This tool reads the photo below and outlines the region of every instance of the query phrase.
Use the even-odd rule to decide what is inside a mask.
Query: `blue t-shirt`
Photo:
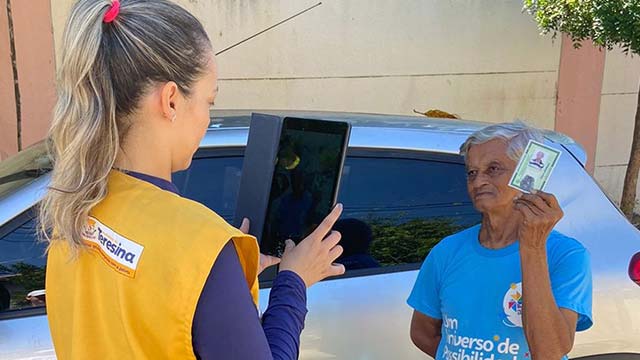
[[[487,249],[479,243],[480,224],[446,238],[433,248],[421,268],[408,303],[415,310],[435,319],[442,319],[442,337],[437,352],[436,360],[530,360],[531,358],[522,325],[522,275],[518,241],[502,249]],[[587,330],[592,324],[592,279],[588,251],[577,241],[553,230],[547,241],[547,253],[552,290],[556,303],[560,307],[572,310],[578,314],[577,331]]]

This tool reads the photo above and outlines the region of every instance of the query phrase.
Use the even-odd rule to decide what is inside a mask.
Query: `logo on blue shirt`
[[[512,283],[509,289],[506,293],[503,300],[503,307],[506,318],[502,321],[506,326],[513,327],[522,327],[522,283],[521,282],[517,283]]]

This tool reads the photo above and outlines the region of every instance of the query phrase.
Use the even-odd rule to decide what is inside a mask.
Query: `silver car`
[[[301,359],[425,359],[411,342],[408,331],[412,311],[405,302],[417,275],[417,270],[431,247],[444,237],[481,221],[467,196],[464,163],[457,150],[468,135],[486,124],[473,122],[384,115],[316,112],[261,111],[286,116],[349,121],[353,127],[338,200],[345,205],[342,225],[356,225],[344,234],[343,243],[353,242],[356,254],[343,254],[348,270],[344,276],[324,281],[308,290],[309,312],[301,343]],[[556,229],[582,242],[591,253],[594,278],[594,327],[577,335],[571,357],[587,359],[640,359],[640,254],[640,232],[631,225],[585,170],[586,155],[580,145],[564,135],[547,131],[546,143],[564,152],[546,190],[557,196],[566,214]],[[47,185],[49,165],[42,143],[0,163],[0,359],[39,359],[55,357],[44,307],[45,245],[35,240],[34,209]],[[174,181],[183,195],[203,203],[231,222],[234,212],[250,116],[250,111],[213,111],[211,125],[189,169],[174,175]],[[265,309],[273,271],[261,275],[260,307]]]

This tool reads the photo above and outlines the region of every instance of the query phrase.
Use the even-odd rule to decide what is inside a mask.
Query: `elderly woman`
[[[564,214],[555,196],[542,192],[525,194],[507,185],[529,140],[544,141],[541,132],[518,122],[488,126],[471,135],[461,147],[460,152],[465,158],[467,173],[467,189],[474,206],[483,216],[480,224],[443,239],[429,254],[420,271],[408,303],[414,310],[410,331],[412,340],[419,349],[437,359],[458,360],[536,359],[541,360],[565,359],[573,345],[575,332],[588,329],[591,325],[591,275],[588,251],[578,242],[552,229]]]

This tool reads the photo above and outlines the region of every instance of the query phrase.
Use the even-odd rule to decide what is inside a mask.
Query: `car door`
[[[411,309],[404,303],[414,283],[419,267],[431,248],[445,236],[477,223],[480,219],[467,196],[464,164],[460,156],[416,151],[350,149],[345,163],[339,199],[344,205],[344,212],[335,227],[343,233],[342,245],[346,250],[338,261],[344,263],[347,271],[343,277],[325,280],[308,290],[308,315],[301,341],[301,359],[307,359],[408,359],[425,357],[411,343],[408,333]],[[183,195],[205,204],[228,221],[232,221],[242,166],[242,148],[199,151],[188,171],[175,174],[174,181]],[[260,306],[263,311],[267,306],[270,283],[276,273],[272,269],[261,276]]]
[[[420,265],[430,248],[445,236],[479,221],[479,216],[473,209],[467,196],[463,161],[458,156],[414,151],[351,149],[346,160],[339,199],[345,206],[343,215],[335,227],[343,233],[344,255],[339,259],[348,269],[344,276],[324,281],[309,289],[308,298],[309,313],[301,341],[301,359],[356,359],[423,358],[408,339],[408,328],[411,311],[405,304]],[[3,277],[0,281],[10,293],[9,307],[0,312],[0,357],[13,359],[29,357],[52,358],[53,354],[43,303],[47,299],[37,294],[44,287],[45,245],[36,241],[34,213],[26,212],[0,229],[0,252]],[[188,170],[174,174],[173,181],[184,196],[205,204],[228,221],[232,222],[242,168],[243,147],[200,149]],[[270,284],[275,273],[272,269],[261,276],[261,310],[266,309]]]
[[[49,359],[54,358],[54,354],[45,313],[45,299],[44,288],[46,259],[45,254],[46,244],[38,241],[36,234],[36,223],[34,211],[30,210],[18,216],[0,228],[0,359]]]

